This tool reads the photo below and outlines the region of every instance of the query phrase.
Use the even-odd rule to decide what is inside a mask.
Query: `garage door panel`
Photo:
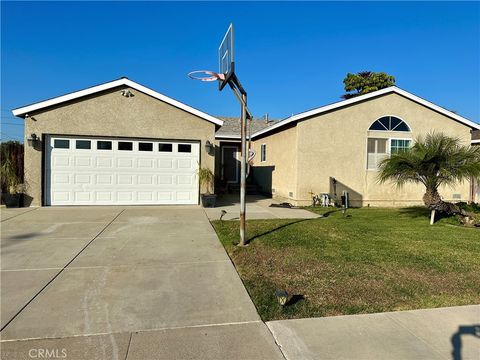
[[[95,184],[98,185],[114,185],[113,178],[115,177],[111,174],[97,174],[96,176],[96,180]]]
[[[75,166],[78,168],[82,167],[87,168],[91,168],[92,165],[94,160],[92,157],[78,156],[76,156],[75,159]]]
[[[66,174],[59,173],[52,175],[52,182],[55,184],[69,184],[71,183],[70,178],[70,174]]]
[[[47,185],[46,204],[57,205],[97,205],[173,204],[198,204],[198,182],[197,171],[199,160],[199,143],[194,143],[145,141],[130,139],[110,139],[51,137],[48,142],[46,167]],[[147,151],[139,151],[139,142],[143,142],[142,149]],[[63,147],[55,149],[55,144]],[[189,150],[190,152],[179,152],[179,148],[183,151]]]
[[[79,202],[90,202],[92,199],[92,194],[91,192],[87,192],[75,191],[74,194],[74,201]]]
[[[117,161],[117,167],[120,168],[134,168],[134,159],[132,158],[118,158]]]
[[[113,193],[111,192],[100,191],[96,191],[95,194],[95,200],[98,202],[109,202],[107,203],[113,202]]]
[[[89,174],[75,174],[74,177],[74,184],[92,184],[92,176]]]
[[[177,179],[176,183],[177,185],[190,187],[193,183],[194,179],[194,176],[188,175],[177,175],[176,178]]]
[[[117,184],[120,185],[134,185],[134,176],[129,174],[118,174],[117,177]]]
[[[96,160],[96,167],[100,169],[103,168],[112,168],[113,166],[113,159],[110,157],[97,157]]]
[[[158,168],[161,169],[173,169],[173,159],[160,159],[158,162]]]
[[[61,168],[70,167],[70,159],[69,155],[65,154],[66,155],[59,155],[54,158],[54,160],[53,164],[55,167],[56,168]]]
[[[154,168],[155,161],[154,159],[144,158],[139,158],[137,161],[137,167],[140,169],[147,168],[145,169],[150,169]]]

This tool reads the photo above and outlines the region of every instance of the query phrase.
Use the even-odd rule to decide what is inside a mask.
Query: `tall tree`
[[[344,88],[347,93],[341,96],[344,99],[348,99],[374,91],[379,90],[391,86],[395,85],[395,79],[394,77],[383,72],[378,72],[364,71],[356,74],[348,73],[344,80],[343,79]]]
[[[430,133],[423,137],[417,138],[413,146],[404,152],[396,153],[380,162],[379,169],[379,182],[393,181],[400,187],[407,183],[423,184],[426,190],[423,199],[425,205],[430,209],[451,215],[456,214],[466,217],[471,217],[471,214],[467,213],[455,204],[443,201],[439,193],[439,187],[443,185],[452,186],[467,180],[480,177],[480,147],[475,147],[462,145],[459,139],[447,136],[441,133]]]

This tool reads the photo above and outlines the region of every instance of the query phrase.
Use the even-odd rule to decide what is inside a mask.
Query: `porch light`
[[[125,89],[120,92],[122,96],[126,97],[127,98],[133,97],[134,95],[129,89]]]
[[[285,306],[288,300],[289,295],[287,291],[277,289],[275,292],[275,294],[277,298],[277,300],[282,307]]]
[[[34,147],[38,144],[39,140],[38,136],[34,133],[33,133],[27,138],[27,142],[29,146]]]
[[[213,149],[213,145],[208,139],[205,144],[205,150],[208,154],[212,154],[211,153]]]

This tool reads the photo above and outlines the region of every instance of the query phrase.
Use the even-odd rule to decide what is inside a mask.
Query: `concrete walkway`
[[[38,350],[55,351],[56,358],[77,359],[243,359],[249,358],[284,359],[268,329],[261,321],[234,267],[220,243],[203,210],[197,206],[166,207],[53,207],[24,211],[17,209],[2,209],[1,270],[1,317],[3,329],[1,333],[1,359],[46,358]]]
[[[320,216],[304,209],[288,208],[270,207],[271,204],[278,204],[278,201],[259,195],[247,195],[247,219],[311,219],[320,217]],[[210,220],[218,220],[222,210],[227,211],[223,219],[226,220],[234,220],[239,219],[239,213],[240,209],[239,200],[239,195],[222,195],[217,200],[216,208],[204,208],[205,211]]]
[[[480,360],[480,305],[374,314],[277,321],[267,323],[286,358],[298,360],[303,359],[343,359],[370,360],[374,359],[423,360]]]

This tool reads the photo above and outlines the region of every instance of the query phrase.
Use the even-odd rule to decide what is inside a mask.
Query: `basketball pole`
[[[247,106],[247,95],[234,73],[233,75],[228,81],[228,83],[241,105],[241,160],[240,193],[240,239],[239,246],[246,246],[246,185],[247,151],[246,145],[247,129],[247,119],[252,117]]]
[[[246,148],[247,122],[246,109],[247,97],[246,93],[242,94],[241,127],[241,145],[242,149],[241,168],[240,191],[240,241],[239,246],[246,246],[246,199],[246,170],[247,152]]]

